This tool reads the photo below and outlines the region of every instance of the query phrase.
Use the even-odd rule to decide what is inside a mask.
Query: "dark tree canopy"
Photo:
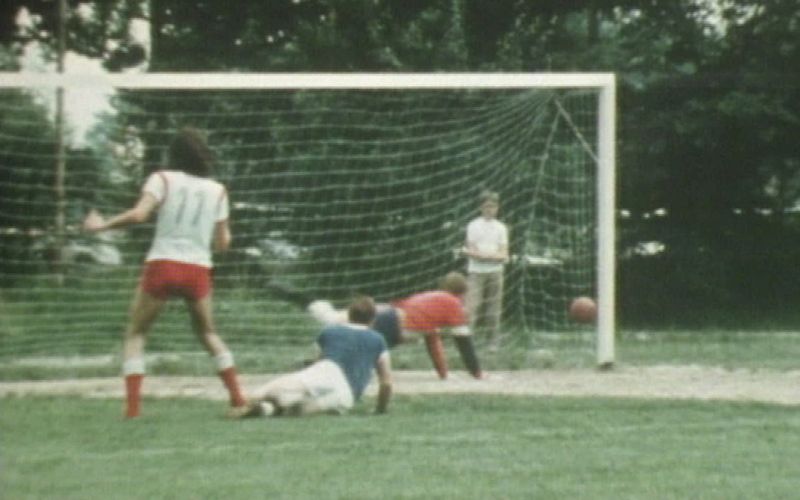
[[[703,301],[714,294],[705,284],[689,279],[714,261],[713,287],[728,289],[732,301],[752,294],[747,282],[761,283],[767,290],[778,269],[800,269],[793,256],[800,229],[794,209],[800,196],[800,164],[796,152],[800,111],[800,13],[795,0],[705,2],[697,0],[588,0],[570,3],[559,0],[355,0],[347,2],[324,0],[219,1],[145,0],[88,1],[68,0],[67,45],[73,51],[102,60],[112,72],[146,62],[149,71],[611,71],[619,77],[619,201],[632,216],[621,221],[621,249],[656,239],[667,244],[662,256],[622,261],[621,302],[632,311],[645,300],[674,302],[677,309],[686,305],[677,296]],[[0,44],[12,53],[33,40],[55,47],[57,0],[8,0],[0,8]],[[141,47],[130,37],[129,28],[132,19],[145,19],[150,25],[150,47]],[[32,29],[18,31],[14,21],[23,6],[37,22]],[[790,278],[784,278],[787,297],[796,298]],[[646,293],[639,292],[654,281],[666,284]],[[658,208],[664,217],[646,217]],[[14,68],[13,57],[4,61],[5,67]],[[746,273],[741,269],[759,269],[759,274]],[[2,193],[11,200],[21,193]],[[775,293],[763,293],[767,302]]]

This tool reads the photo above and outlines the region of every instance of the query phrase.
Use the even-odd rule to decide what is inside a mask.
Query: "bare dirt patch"
[[[497,394],[530,396],[604,397],[654,399],[675,399],[761,402],[784,405],[800,405],[800,371],[785,372],[742,370],[728,370],[720,368],[695,366],[652,366],[648,367],[618,367],[605,373],[590,369],[578,370],[525,370],[492,372],[485,380],[476,380],[461,372],[453,372],[447,380],[438,380],[432,371],[399,371],[395,373],[395,394]],[[85,397],[101,397],[122,398],[124,389],[121,378],[90,378],[68,380],[0,382],[0,397],[32,395],[71,395]],[[228,397],[217,377],[147,376],[143,390],[146,395],[157,397],[193,397],[224,401]],[[251,394],[275,375],[242,375],[241,380],[246,392]],[[374,394],[375,386],[368,388],[368,394]]]

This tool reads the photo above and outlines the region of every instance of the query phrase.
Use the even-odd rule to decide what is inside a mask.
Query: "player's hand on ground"
[[[89,212],[83,222],[82,226],[84,231],[90,232],[94,232],[98,231],[102,228],[105,221],[101,214],[95,209],[89,210]]]

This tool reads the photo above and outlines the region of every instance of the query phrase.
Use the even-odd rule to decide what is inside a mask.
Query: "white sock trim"
[[[128,359],[123,362],[122,370],[124,376],[133,375],[143,375],[145,372],[145,362],[143,357],[136,357]]]
[[[218,371],[223,371],[234,366],[234,361],[233,356],[231,352],[224,352],[213,357]]]

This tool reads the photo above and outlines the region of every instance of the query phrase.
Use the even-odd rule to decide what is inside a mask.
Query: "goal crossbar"
[[[134,74],[22,73],[0,72],[0,87],[63,87],[67,88],[104,87],[150,89],[382,89],[405,88],[409,89],[502,88],[606,88],[615,86],[615,75],[611,73],[146,73]]]

